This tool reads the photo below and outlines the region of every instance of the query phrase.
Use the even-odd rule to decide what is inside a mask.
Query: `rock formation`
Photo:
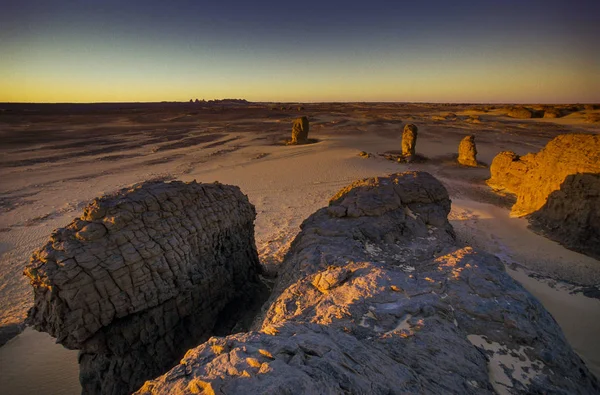
[[[477,167],[478,163],[476,158],[477,152],[475,143],[473,135],[468,135],[462,139],[459,145],[458,150],[458,163],[464,166]]]
[[[29,312],[28,323],[38,330],[48,332],[67,348],[80,350],[80,378],[85,394],[124,394],[135,390],[146,380],[162,373],[177,363],[186,350],[207,339],[217,327],[231,320],[260,290],[258,275],[260,268],[254,240],[255,209],[237,187],[215,184],[150,182],[94,201],[85,209],[84,214],[66,227],[55,231],[46,245],[34,253],[25,272],[34,288],[35,305]]]
[[[524,107],[516,107],[509,109],[509,110],[507,114],[509,117],[520,119],[527,119],[535,117],[533,111],[528,109]]]
[[[417,126],[413,124],[406,124],[403,130],[402,139],[402,155],[410,160],[415,157],[415,153],[418,130]]]
[[[556,118],[560,118],[562,115],[561,110],[557,108],[548,108],[550,109],[546,109],[544,112],[543,118],[552,118],[550,119]]]
[[[162,376],[143,385],[137,394],[236,394],[240,393],[303,394],[364,394],[425,393],[429,394],[564,393],[594,394],[600,391],[598,382],[568,345],[556,322],[540,303],[510,277],[495,256],[456,245],[452,228],[447,219],[451,203],[444,187],[428,173],[411,172],[356,182],[338,193],[327,207],[319,210],[304,222],[285,259],[267,311],[258,318],[253,332],[211,339],[187,353],[180,364]]]
[[[570,134],[558,136],[552,140],[538,153],[531,153],[521,157],[511,152],[502,152],[495,157],[490,168],[491,177],[487,182],[492,188],[509,192],[517,195],[517,201],[512,209],[512,214],[516,216],[522,216],[530,214],[542,208],[552,192],[559,190],[561,185],[567,176],[579,173],[600,173],[600,135]]]
[[[600,260],[600,174],[580,173],[567,176],[559,189],[551,193],[543,207],[531,215],[530,219],[531,227],[535,230],[542,233],[548,237],[559,242],[569,248],[594,257]]]
[[[290,143],[293,144],[305,144],[308,142],[309,124],[308,117],[304,116],[294,120],[292,130],[292,137]]]

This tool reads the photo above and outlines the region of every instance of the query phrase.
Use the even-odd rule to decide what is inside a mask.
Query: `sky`
[[[346,101],[579,103],[600,102],[600,0],[586,0],[392,1],[369,0],[321,1],[143,0],[0,0],[0,102],[83,102],[184,101],[195,99],[243,98],[252,101],[292,101],[297,102]]]

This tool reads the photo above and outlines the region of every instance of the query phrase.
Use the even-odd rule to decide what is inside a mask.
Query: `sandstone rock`
[[[548,108],[550,109],[546,109],[544,112],[543,118],[560,118],[562,115],[560,109],[554,108]]]
[[[504,151],[495,156],[490,167],[491,178],[486,181],[489,186],[497,190],[500,190],[516,194],[520,186],[525,173],[533,166],[532,160],[533,156],[531,153],[521,157],[510,151]]]
[[[515,107],[510,109],[509,110],[507,114],[510,117],[520,119],[527,119],[535,117],[533,111],[523,107]]]
[[[476,158],[477,152],[475,143],[473,135],[468,135],[462,139],[459,145],[458,150],[458,161],[461,165],[473,167],[477,167],[478,163]]]
[[[512,209],[512,215],[521,216],[531,214],[544,206],[550,194],[559,189],[566,177],[572,174],[583,173],[600,173],[600,135],[571,134],[559,135],[552,140],[538,153],[533,153],[520,157],[511,152],[502,152],[495,157],[490,168],[491,178],[486,182],[493,188],[517,194],[517,201]]]
[[[164,372],[178,361],[187,349],[207,339],[219,323],[219,314],[233,304],[243,309],[245,300],[251,300],[260,289],[259,273],[260,268],[254,241],[254,208],[236,186],[174,182],[170,183],[151,182],[94,201],[84,210],[84,214],[66,227],[55,231],[46,245],[34,253],[25,272],[34,288],[35,305],[29,312],[28,323],[38,330],[48,332],[67,348],[80,350],[80,376],[84,394],[124,394],[136,389],[146,380]]]
[[[404,128],[402,138],[402,155],[408,158],[414,158],[415,154],[416,144],[418,132],[417,126],[413,124],[407,124]]]
[[[180,364],[159,378],[145,383],[137,394],[203,393],[370,394],[411,393],[443,394],[544,393],[599,393],[598,382],[568,345],[555,321],[536,299],[507,275],[501,262],[494,256],[456,245],[451,225],[447,221],[450,202],[445,188],[429,174],[415,172],[359,181],[339,192],[327,207],[319,210],[304,222],[285,259],[267,311],[257,319],[254,332],[214,338],[188,352]]]
[[[309,124],[308,118],[305,116],[298,118],[293,122],[291,144],[305,144],[308,142]]]
[[[531,215],[530,222],[533,229],[562,244],[569,248],[594,257],[600,260],[600,174],[580,173],[567,176],[559,189],[551,193],[543,207]]]

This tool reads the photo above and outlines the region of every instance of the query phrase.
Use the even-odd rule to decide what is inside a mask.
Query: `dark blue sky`
[[[25,1],[3,2],[0,17],[0,101],[107,101],[184,100],[190,97],[243,97],[253,100],[299,100],[494,101],[600,101],[600,43],[600,1],[465,1],[391,2],[311,1],[293,2],[277,1],[88,1]]]

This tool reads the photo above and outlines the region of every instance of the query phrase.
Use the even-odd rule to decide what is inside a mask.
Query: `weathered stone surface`
[[[402,139],[402,155],[408,158],[414,158],[415,154],[418,131],[417,125],[411,124],[406,124],[403,130]]]
[[[600,260],[600,174],[581,173],[567,176],[560,188],[549,195],[547,201],[541,209],[533,213],[530,218],[530,223],[533,229],[562,244],[569,248],[594,257]]]
[[[309,124],[308,117],[304,116],[294,120],[292,130],[292,135],[290,143],[293,144],[305,144],[308,142]]]
[[[512,215],[519,216],[528,215],[542,208],[551,193],[559,189],[566,177],[572,174],[583,173],[600,173],[600,135],[570,134],[558,136],[552,140],[538,153],[531,153],[521,157],[511,152],[502,152],[495,157],[490,168],[491,177],[487,182],[492,188],[517,194],[517,201],[512,209]]]
[[[477,152],[475,143],[473,135],[468,135],[462,139],[459,145],[458,150],[458,163],[464,166],[477,167],[478,163],[476,158]]]
[[[501,262],[494,256],[456,245],[452,228],[446,217],[450,209],[450,201],[444,187],[428,173],[400,173],[384,178],[362,180],[340,191],[326,208],[319,210],[305,221],[285,260],[268,309],[256,322],[255,331],[219,338],[215,337],[187,353],[181,363],[163,376],[145,383],[137,394],[248,393],[291,394],[416,394],[492,394],[496,391],[519,393],[595,394],[600,390],[597,381],[568,345],[555,321],[537,300],[507,275]]]
[[[131,392],[148,379],[162,373],[175,364],[186,350],[208,339],[223,312],[231,302],[243,307],[242,301],[251,299],[260,287],[258,276],[260,268],[254,241],[255,209],[237,187],[223,185],[174,182],[168,183],[152,182],[94,201],[84,210],[84,214],[66,227],[55,231],[46,245],[34,253],[25,272],[34,288],[35,303],[29,314],[28,323],[41,331],[47,332],[68,348],[80,350],[80,376],[84,393],[120,394]]]

